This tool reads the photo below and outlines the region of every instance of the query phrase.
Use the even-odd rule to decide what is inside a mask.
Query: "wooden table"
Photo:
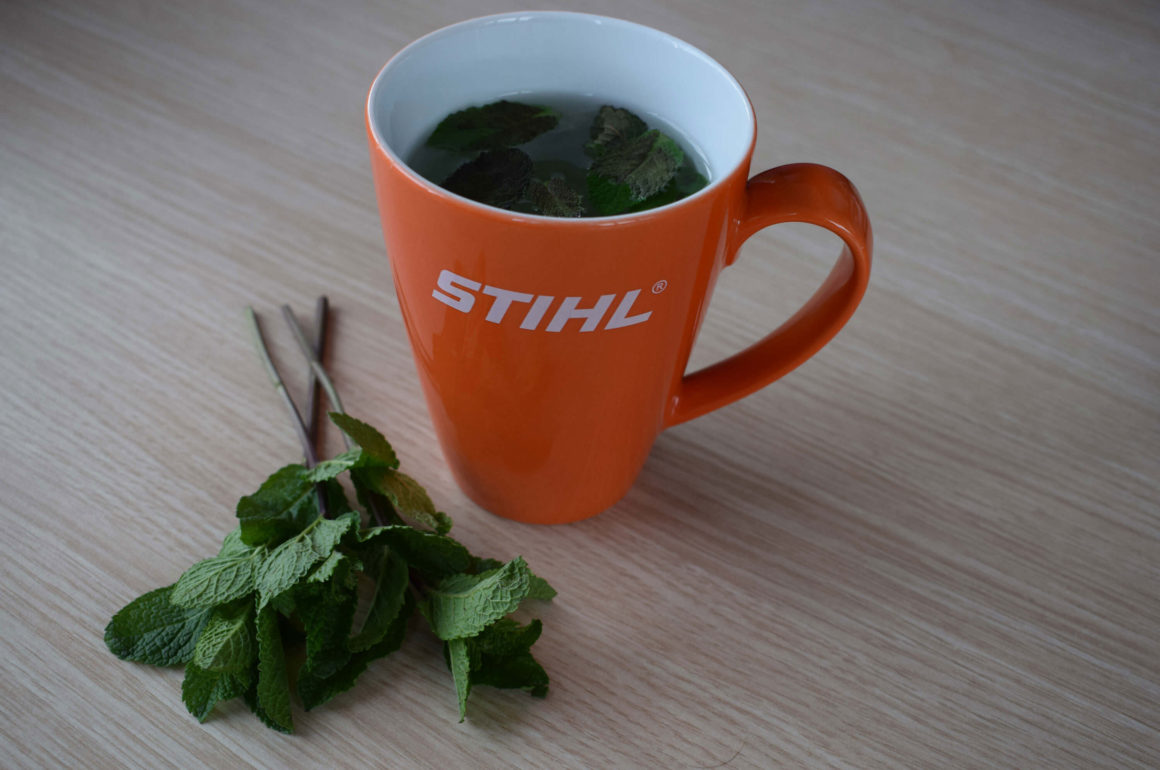
[[[754,169],[805,159],[836,166],[860,186],[877,230],[874,274],[863,306],[830,347],[772,388],[663,435],[633,492],[610,512],[576,525],[545,529],[499,520],[473,506],[453,484],[432,435],[391,286],[368,169],[362,112],[367,85],[382,63],[409,40],[447,23],[519,4],[443,2],[12,0],[0,5],[0,426],[4,449],[0,575],[0,765],[7,767],[510,767],[1155,767],[1160,761],[1160,269],[1160,8],[1153,2],[702,1],[537,3],[626,17],[673,33],[712,54],[748,88],[762,125]],[[240,310],[251,302],[270,319],[284,300],[305,314],[322,291],[336,305],[332,369],[351,411],[380,424],[474,550],[508,558],[521,553],[560,589],[535,650],[553,678],[547,700],[480,687],[462,725],[437,641],[417,629],[400,653],[375,664],[357,689],[298,719],[297,737],[270,732],[235,701],[199,727],[180,704],[180,671],[119,662],[103,647],[102,628],[118,607],[210,553],[233,522],[233,503],[299,450],[247,340]],[[783,226],[754,238],[720,284],[691,365],[705,365],[754,340],[803,301],[831,265],[837,240],[805,226]],[[288,338],[273,322],[277,353],[299,394],[305,378]]]

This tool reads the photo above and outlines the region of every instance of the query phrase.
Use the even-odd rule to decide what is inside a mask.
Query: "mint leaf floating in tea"
[[[455,152],[467,152],[512,147],[523,144],[556,127],[560,116],[549,107],[502,100],[481,106],[471,107],[451,114],[440,122],[427,141],[428,146]]]
[[[531,176],[533,163],[530,157],[520,150],[508,148],[483,152],[477,158],[462,165],[441,184],[445,189],[475,201],[502,208],[509,208],[520,200]]]
[[[581,196],[569,186],[562,178],[554,177],[545,182],[533,178],[528,184],[526,195],[537,213],[547,216],[564,217],[579,217],[583,215],[583,202]]]
[[[542,101],[552,101],[553,108],[502,101],[458,111],[443,120],[427,142],[415,150],[408,161],[421,175],[466,198],[507,210],[556,217],[605,216],[637,212],[675,202],[708,184],[682,146],[670,135],[652,128],[638,115],[625,108],[577,97],[553,96]],[[518,150],[511,145],[526,144]]]
[[[624,213],[632,206],[661,191],[675,176],[684,159],[684,153],[672,138],[654,129],[635,138],[615,146],[595,160],[589,169],[588,188],[591,203],[598,212],[605,215]]]
[[[599,157],[619,145],[645,133],[648,129],[647,124],[640,118],[629,110],[604,104],[599,110],[590,128],[590,141],[584,145],[585,152],[594,157]]]
[[[115,614],[105,630],[105,643],[118,658],[165,666],[185,664],[182,698],[191,714],[203,722],[219,702],[241,697],[263,724],[282,732],[293,732],[293,697],[309,711],[352,687],[372,662],[399,649],[419,607],[435,635],[445,641],[461,721],[471,686],[521,687],[537,697],[545,694],[549,680],[529,651],[539,632],[539,620],[523,627],[505,616],[527,599],[551,599],[556,592],[518,557],[507,563],[477,557],[448,535],[452,523],[416,480],[400,471],[398,456],[377,429],[344,413],[336,391],[321,362],[327,303],[319,302],[318,344],[311,346],[288,307],[282,310],[334,410],[330,418],[342,431],[348,450],[320,463],[313,444],[318,432],[304,422],[268,353],[256,316],[249,310],[252,332],[271,381],[286,405],[303,448],[305,463],[283,466],[237,505],[238,526],[225,537],[217,556],[195,563],[175,584],[146,593]],[[378,526],[363,526],[364,513],[352,508],[338,479],[346,472],[368,516]]]
[[[679,168],[676,175],[661,191],[646,199],[629,207],[628,212],[635,212],[654,208],[678,201],[698,191],[707,185],[708,180],[687,161]]]

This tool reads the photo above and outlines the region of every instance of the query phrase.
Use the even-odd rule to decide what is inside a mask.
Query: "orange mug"
[[[753,109],[739,82],[703,52],[663,32],[622,20],[566,12],[521,12],[474,19],[435,31],[403,48],[380,71],[369,92],[366,116],[374,180],[396,292],[435,429],[456,481],[471,499],[494,514],[527,522],[560,524],[592,516],[615,504],[630,488],[660,432],[750,394],[792,370],[820,349],[846,323],[864,294],[870,272],[872,239],[869,220],[858,193],[844,176],[822,165],[785,165],[746,179],[757,134]],[[690,196],[659,208],[631,214],[579,219],[550,218],[489,207],[444,190],[413,171],[405,161],[443,117],[459,109],[504,98],[534,102],[541,93],[585,95],[679,128],[709,171],[709,185]],[[748,237],[766,226],[789,221],[815,224],[838,234],[846,246],[820,290],[789,320],[752,347],[688,376],[684,370],[718,275]]]

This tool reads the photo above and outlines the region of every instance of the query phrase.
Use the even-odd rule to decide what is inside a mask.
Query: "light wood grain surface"
[[[764,392],[663,435],[633,492],[610,512],[576,525],[543,529],[497,519],[475,508],[452,483],[431,433],[391,286],[368,169],[361,108],[372,75],[403,44],[446,23],[519,6],[509,2],[12,0],[0,4],[0,522],[0,767],[1154,767],[1160,764],[1160,224],[1160,6],[1154,2],[917,0],[540,2],[536,5],[617,15],[660,28],[700,46],[734,73],[750,93],[761,123],[754,170],[793,161],[820,161],[842,170],[861,188],[877,232],[871,290],[850,325],[816,358]],[[233,703],[200,727],[180,704],[180,672],[119,662],[102,645],[103,626],[118,607],[210,553],[233,522],[232,504],[298,449],[246,339],[240,308],[291,302],[305,314],[322,291],[336,304],[332,369],[350,409],[386,427],[406,463],[457,521],[457,535],[476,551],[525,558],[559,588],[536,651],[553,679],[547,700],[480,687],[462,725],[437,642],[419,632],[353,691],[298,719],[298,736],[275,735]],[[830,268],[837,241],[808,227],[784,226],[757,236],[721,281],[691,366],[707,364],[751,342],[795,309]],[[277,348],[300,390],[305,379],[284,334]]]

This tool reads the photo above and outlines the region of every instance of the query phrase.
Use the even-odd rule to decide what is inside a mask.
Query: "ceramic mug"
[[[794,163],[747,177],[756,135],[754,112],[740,84],[707,54],[665,33],[623,20],[567,12],[522,12],[472,19],[434,32],[401,49],[380,71],[369,92],[366,116],[375,186],[396,292],[435,430],[456,480],[471,499],[492,513],[526,522],[559,523],[583,519],[609,508],[631,488],[659,432],[751,394],[795,368],[829,341],[851,316],[866,289],[871,263],[871,228],[861,198],[846,177],[824,166]],[[679,128],[703,158],[711,182],[693,195],[659,208],[625,215],[577,219],[551,218],[492,208],[446,191],[411,170],[405,161],[449,112],[502,99],[530,101],[542,93],[582,94]],[[795,315],[756,344],[710,367],[685,375],[685,367],[717,277],[748,237],[766,226],[789,221],[815,224],[836,233],[846,245],[825,283]]]

